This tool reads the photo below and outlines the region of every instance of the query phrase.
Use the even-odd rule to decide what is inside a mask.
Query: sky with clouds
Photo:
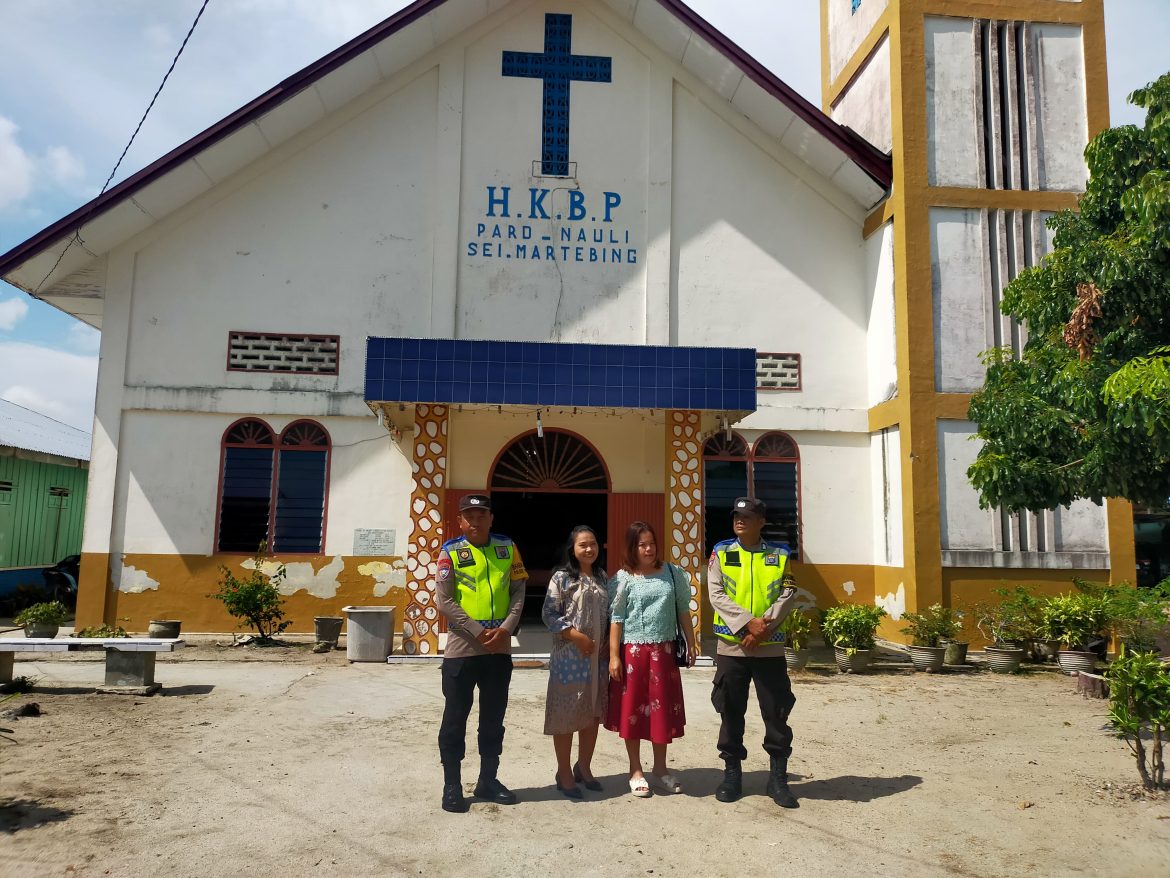
[[[5,252],[97,194],[143,112],[203,0],[0,0],[0,252]],[[210,0],[199,26],[114,182],[131,174],[307,64],[408,4],[395,0]],[[99,334],[0,281],[0,397],[86,430],[91,427]],[[689,5],[819,107],[819,0],[689,0]],[[1170,69],[1170,0],[1106,0],[1112,123],[1141,122],[1123,96]]]

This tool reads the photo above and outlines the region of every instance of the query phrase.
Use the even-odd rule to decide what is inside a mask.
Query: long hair
[[[587,525],[579,525],[573,528],[562,551],[562,562],[559,568],[566,570],[573,579],[578,579],[581,575],[580,563],[575,554],[574,548],[577,538],[583,533],[590,533],[598,544],[598,555],[593,565],[593,573],[595,578],[603,578],[605,565],[604,558],[604,552],[594,530]]]
[[[623,568],[629,572],[633,572],[638,566],[638,542],[642,534],[647,532],[653,537],[656,547],[655,566],[661,566],[663,562],[661,554],[661,544],[658,539],[655,529],[648,522],[636,521],[629,525],[626,533],[625,546],[625,554]]]

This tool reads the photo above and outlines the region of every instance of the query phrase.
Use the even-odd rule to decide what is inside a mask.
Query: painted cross
[[[565,14],[545,14],[545,53],[504,51],[502,62],[502,75],[512,77],[535,78],[543,80],[543,110],[541,174],[553,176],[567,176],[569,171],[570,91],[571,81],[611,83],[612,57],[571,55],[572,16]]]

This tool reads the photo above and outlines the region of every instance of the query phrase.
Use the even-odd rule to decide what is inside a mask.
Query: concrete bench
[[[161,687],[154,680],[156,655],[160,652],[171,652],[186,645],[182,639],[124,638],[67,638],[0,638],[0,683],[9,682],[13,679],[15,653],[60,652],[104,649],[105,653],[105,687],[139,689],[152,692]]]

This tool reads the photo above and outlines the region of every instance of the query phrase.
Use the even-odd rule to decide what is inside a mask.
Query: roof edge
[[[294,74],[129,177],[0,256],[0,278],[48,249],[53,243],[84,225],[87,221],[178,167],[201,151],[230,136],[363,52],[447,2],[447,0],[417,0],[413,3]],[[756,83],[837,146],[881,187],[889,189],[893,179],[891,158],[852,130],[832,120],[681,0],[656,0],[659,4],[720,51]]]

